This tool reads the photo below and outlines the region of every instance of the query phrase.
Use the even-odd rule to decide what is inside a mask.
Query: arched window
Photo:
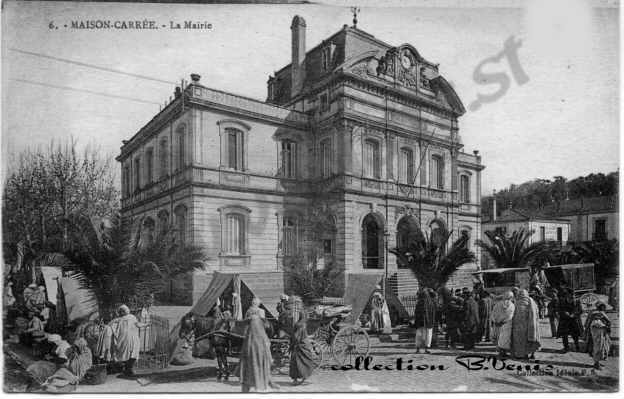
[[[461,201],[465,203],[469,203],[470,201],[470,177],[467,175],[461,175],[460,178],[460,185]]]
[[[438,155],[433,155],[431,158],[431,176],[430,185],[438,189],[444,189],[444,161],[442,157]]]
[[[169,214],[170,213],[165,210],[161,210],[158,214],[158,219],[159,231],[161,235],[163,235],[168,231],[169,227]]]
[[[186,243],[187,227],[187,209],[185,205],[180,205],[175,208],[174,212],[176,220],[175,222],[177,235],[180,243],[183,245]]]
[[[186,132],[184,127],[178,131],[178,145],[177,158],[178,162],[177,167],[178,170],[182,170],[186,164]]]
[[[366,139],[364,147],[364,163],[363,167],[364,171],[364,177],[371,178],[379,179],[381,175],[381,167],[379,143],[378,141],[370,139]]]
[[[408,247],[424,240],[424,235],[423,235],[417,218],[411,215],[408,215],[401,218],[397,226],[396,245],[398,249],[407,249]],[[397,257],[397,264],[399,268],[406,268],[408,265],[400,263]]]
[[[160,141],[159,155],[160,165],[160,169],[159,174],[161,178],[168,175],[168,164],[169,160],[168,141],[166,137],[163,137]]]
[[[331,176],[332,170],[332,160],[331,139],[327,138],[320,142],[320,152],[319,156],[321,177],[327,177]]]
[[[383,268],[384,250],[384,237],[383,225],[380,219],[372,214],[368,214],[364,219],[362,225],[362,262],[364,268]]]
[[[408,148],[402,148],[400,152],[399,167],[399,182],[406,184],[414,184],[414,164],[413,151]]]

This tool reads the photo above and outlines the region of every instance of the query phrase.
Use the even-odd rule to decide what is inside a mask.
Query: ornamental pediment
[[[423,58],[414,47],[408,44],[399,46],[391,48],[384,52],[373,51],[361,55],[357,58],[344,63],[351,66],[344,67],[344,71],[352,73],[365,79],[393,84],[418,94],[430,100],[439,102],[444,106],[449,106],[462,115],[465,110],[453,88],[448,83],[438,72],[438,65],[430,62]]]

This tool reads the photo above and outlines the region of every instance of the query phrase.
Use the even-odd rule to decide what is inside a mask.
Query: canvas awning
[[[47,297],[48,301],[49,301],[55,305],[57,304],[57,285],[58,287],[57,279],[62,278],[62,272],[61,267],[51,266],[40,266],[46,289]]]
[[[375,290],[377,285],[381,282],[383,274],[351,273],[347,275],[347,279],[344,298],[344,305],[352,305],[352,311],[350,317],[353,321],[358,319],[365,308],[371,296]]]
[[[277,305],[280,300],[280,296],[283,292],[283,279],[272,279],[270,284],[267,284],[266,277],[267,273],[241,273],[239,274],[214,272],[210,284],[189,312],[199,315],[205,315],[213,308],[217,300],[234,280],[239,279],[241,285],[244,285],[254,296],[259,298],[266,309],[274,318],[278,318]],[[171,337],[176,336],[179,326],[179,322],[173,329],[171,333]]]
[[[85,319],[92,320],[99,317],[97,298],[92,290],[84,287],[80,284],[79,280],[70,276],[61,278],[61,284],[65,298],[65,304],[67,313],[68,321],[71,322],[78,319]]]

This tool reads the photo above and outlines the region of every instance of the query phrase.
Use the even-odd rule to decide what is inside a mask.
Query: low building
[[[564,218],[557,218],[539,214],[531,213],[524,210],[517,210],[510,208],[504,210],[498,216],[495,207],[493,208],[488,219],[484,219],[482,223],[482,240],[489,244],[489,240],[484,233],[488,231],[493,231],[500,235],[510,235],[514,232],[522,229],[534,232],[527,241],[527,245],[537,242],[544,241],[552,241],[563,244],[569,241],[571,228],[571,222]],[[485,251],[482,251],[481,266],[485,269],[497,267],[502,267],[505,265],[495,265]]]

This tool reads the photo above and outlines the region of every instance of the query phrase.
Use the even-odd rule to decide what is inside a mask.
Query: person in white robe
[[[135,316],[131,314],[129,309],[125,304],[119,307],[119,316],[110,323],[112,331],[112,352],[114,361],[124,363],[124,374],[130,376],[134,375],[134,366],[139,357],[140,347],[139,330],[144,324],[139,322]]]
[[[511,348],[512,322],[515,309],[513,292],[509,291],[503,295],[503,299],[496,303],[492,311],[493,334],[492,341],[496,346],[501,356],[505,356],[510,352]]]

